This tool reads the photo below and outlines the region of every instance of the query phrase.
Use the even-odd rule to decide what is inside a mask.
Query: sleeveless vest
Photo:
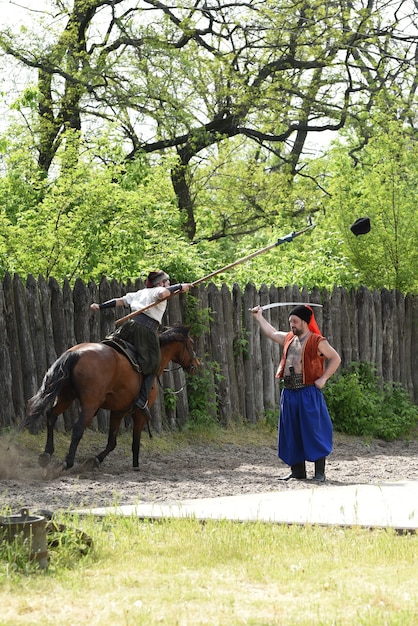
[[[313,385],[316,380],[321,377],[324,372],[325,364],[325,357],[318,355],[318,346],[321,340],[326,339],[322,336],[317,334],[311,333],[303,347],[302,354],[302,368],[303,384],[309,385]],[[285,339],[283,354],[276,374],[276,378],[283,378],[288,349],[295,336],[292,332],[289,332]]]

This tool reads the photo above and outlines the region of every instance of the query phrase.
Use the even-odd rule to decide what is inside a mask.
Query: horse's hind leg
[[[41,466],[45,467],[48,465],[55,450],[54,445],[54,432],[55,426],[58,416],[64,412],[71,404],[74,398],[69,396],[63,397],[59,396],[55,405],[46,412],[47,436],[44,452],[38,457],[38,461]]]

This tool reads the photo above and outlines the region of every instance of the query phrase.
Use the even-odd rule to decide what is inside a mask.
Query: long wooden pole
[[[296,237],[315,227],[315,224],[311,224],[301,230],[296,232],[294,231],[285,236],[280,238],[275,242],[267,246],[221,268],[191,283],[193,287],[212,278],[215,276],[228,270],[276,247],[284,243],[292,241]],[[115,321],[115,325],[118,326],[128,320],[153,307],[160,302],[161,302],[177,294],[171,294],[169,296],[151,304],[137,311],[135,311]]]

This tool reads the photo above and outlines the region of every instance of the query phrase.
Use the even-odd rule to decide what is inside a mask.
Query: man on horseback
[[[138,362],[143,375],[143,381],[139,394],[133,404],[143,411],[149,420],[151,417],[148,406],[148,397],[159,369],[160,361],[160,346],[157,331],[167,306],[167,299],[175,293],[186,292],[192,287],[192,283],[170,285],[170,277],[162,270],[149,272],[146,282],[146,287],[135,292],[129,292],[125,296],[113,299],[100,304],[92,303],[89,307],[95,311],[118,306],[130,306],[132,312],[139,311],[150,305],[155,305],[126,321],[114,334],[118,337],[134,345],[137,353]]]

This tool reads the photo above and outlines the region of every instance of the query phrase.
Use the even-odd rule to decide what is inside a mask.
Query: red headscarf
[[[299,305],[292,309],[289,315],[294,315],[298,317],[307,322],[310,331],[315,334],[322,335],[322,334],[317,324],[313,311],[312,307],[308,305]]]

